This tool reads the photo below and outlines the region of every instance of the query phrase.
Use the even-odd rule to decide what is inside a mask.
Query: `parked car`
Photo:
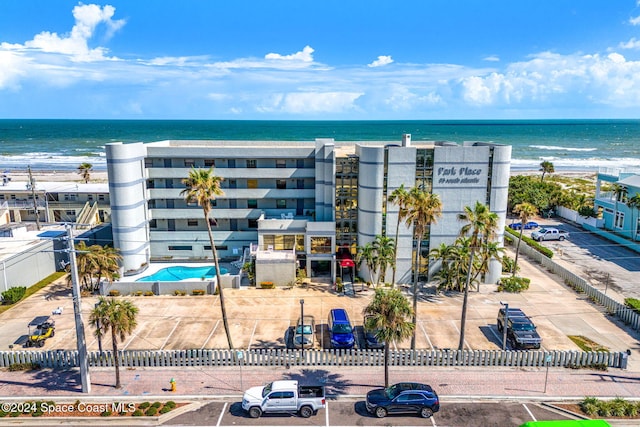
[[[539,226],[539,224],[533,221],[530,221],[525,224],[524,229],[526,230],[533,229],[537,229]],[[516,222],[518,223],[513,223],[509,225],[510,228],[514,230],[519,230],[523,227],[521,222]]]
[[[497,319],[498,330],[502,332],[506,326],[507,329],[507,339],[513,349],[540,349],[542,339],[538,333],[534,323],[521,309],[509,307],[508,315],[505,323],[505,312],[504,308],[500,308]]]
[[[364,324],[364,333],[365,337],[366,347],[370,349],[381,349],[385,347],[385,342],[380,340],[376,336],[378,329],[371,329],[367,327],[367,320],[372,316],[365,316],[363,324]]]
[[[340,308],[330,310],[328,318],[328,326],[331,344],[332,348],[352,348],[355,343],[355,338],[353,332],[353,328],[351,324],[347,313],[345,309]]]
[[[264,386],[253,387],[244,392],[242,403],[242,408],[253,418],[258,418],[264,413],[293,413],[297,412],[302,418],[307,418],[314,414],[320,409],[325,408],[326,403],[324,386],[320,385],[303,386],[298,384],[297,380],[282,380],[280,381],[275,381]]]
[[[304,348],[312,348],[315,343],[315,317],[310,315],[306,315],[302,318],[298,318],[294,331],[293,338],[293,346],[296,348],[302,348],[304,344]]]
[[[555,228],[542,228],[538,230],[531,233],[531,238],[539,242],[541,241],[556,240],[562,241],[569,237],[569,233],[565,231],[559,230]]]
[[[366,407],[368,412],[379,418],[384,417],[389,414],[414,413],[424,418],[429,418],[436,412],[438,412],[440,407],[438,395],[429,385],[419,383],[407,382],[401,382],[386,388],[375,389],[368,392],[366,396]]]

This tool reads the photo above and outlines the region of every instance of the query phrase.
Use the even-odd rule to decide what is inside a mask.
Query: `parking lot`
[[[542,348],[548,350],[580,350],[567,336],[582,335],[614,351],[638,350],[638,341],[604,315],[583,296],[576,293],[547,273],[520,257],[521,275],[531,279],[531,288],[520,294],[497,293],[495,285],[481,285],[480,292],[470,292],[465,345],[467,349],[500,349],[502,336],[496,329],[496,316],[502,300],[512,307],[520,307],[533,319],[543,340]],[[332,291],[328,284],[312,283],[308,288],[276,289],[229,289],[224,292],[234,347],[243,349],[286,348],[289,333],[300,314],[300,300],[304,299],[304,312],[316,318],[316,348],[326,347],[328,343],[326,324],[329,309],[341,307],[346,309],[361,338],[362,310],[370,301],[373,291],[356,292],[354,296],[341,296]],[[218,296],[140,296],[130,297],[139,308],[138,325],[133,334],[119,345],[119,349],[177,349],[228,348],[221,319]],[[55,337],[48,339],[42,350],[76,348],[72,298],[64,280],[44,289],[0,316],[0,349],[21,349],[27,337],[27,324],[36,316],[51,314],[59,306],[63,314],[52,316],[56,321]],[[437,295],[431,287],[427,287],[419,302],[416,347],[424,349],[458,348],[462,296],[455,293]],[[86,297],[81,300],[85,323],[98,297]],[[90,350],[98,350],[98,342],[93,335],[94,327],[86,325],[87,344]],[[110,338],[104,337],[101,343],[104,349],[111,349]],[[408,341],[392,344],[398,348],[409,348]]]

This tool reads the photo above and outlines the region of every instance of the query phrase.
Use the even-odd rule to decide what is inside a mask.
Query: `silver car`
[[[314,347],[315,343],[315,321],[314,316],[308,315],[304,315],[304,323],[299,317],[294,330],[293,339],[293,346],[296,348],[302,348],[304,344],[304,348],[310,348]]]

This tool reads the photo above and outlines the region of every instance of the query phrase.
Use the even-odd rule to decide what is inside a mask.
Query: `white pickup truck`
[[[292,380],[283,380],[279,381],[275,381],[264,386],[253,387],[243,393],[242,408],[253,418],[258,418],[264,413],[293,413],[297,412],[301,417],[308,418],[319,410],[325,408],[326,404],[324,386],[299,386],[298,381]]]
[[[569,237],[569,232],[559,230],[555,228],[551,228],[545,227],[531,233],[531,239],[538,241],[557,240],[562,241]]]

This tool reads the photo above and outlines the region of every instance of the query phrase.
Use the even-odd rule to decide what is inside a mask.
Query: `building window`
[[[198,220],[194,219],[190,219],[188,220],[187,221],[187,225],[190,227],[198,226]]]
[[[247,200],[247,207],[250,209],[255,209],[258,207],[257,200],[255,199],[251,199]]]
[[[251,160],[246,160],[246,167],[249,168],[255,168],[257,167],[257,163],[255,159],[249,159]]]
[[[622,229],[624,225],[624,213],[620,212],[616,212],[614,227],[620,229]]]
[[[195,167],[195,161],[191,159],[185,159],[184,162],[184,166],[188,168],[190,168]]]
[[[94,200],[94,196],[92,194],[88,194],[87,196],[87,200],[89,201],[93,201]]]
[[[169,247],[168,245],[168,250],[173,251],[188,251],[192,250],[192,246],[184,245],[170,245]]]
[[[229,186],[228,188],[235,189],[237,186],[237,181],[235,179],[231,179],[227,181]]]
[[[280,179],[276,180],[276,188],[279,189],[286,189],[286,180],[285,180]]]
[[[66,209],[65,214],[69,216],[74,216],[76,214],[75,210],[67,210]],[[35,211],[31,211],[30,213],[35,213]]]
[[[257,229],[258,227],[258,220],[256,219],[249,219],[248,222],[248,228],[253,229]]]
[[[247,182],[247,188],[254,189],[258,188],[258,183],[257,179],[248,179]]]
[[[156,229],[157,227],[157,220],[155,219],[153,219],[149,221],[149,227],[152,229]]]
[[[204,166],[210,168],[215,166],[215,160],[211,159],[205,159],[204,162]]]
[[[98,196],[98,200],[101,201],[105,201],[105,195],[101,194],[99,195]]]
[[[229,248],[225,245],[220,246],[216,245],[216,250],[219,251],[225,251]],[[211,250],[211,246],[209,245],[205,245],[203,248],[210,251]]]
[[[328,254],[333,253],[333,250],[330,237],[311,237],[311,249],[310,254]]]
[[[145,168],[149,168],[153,167],[153,160],[149,158],[145,158]]]
[[[276,205],[277,209],[286,209],[287,205],[286,203],[286,199],[277,199],[276,201]]]
[[[75,194],[65,194],[64,199],[66,201],[76,201],[77,199],[77,195]]]
[[[276,168],[286,168],[286,159],[276,159]]]

